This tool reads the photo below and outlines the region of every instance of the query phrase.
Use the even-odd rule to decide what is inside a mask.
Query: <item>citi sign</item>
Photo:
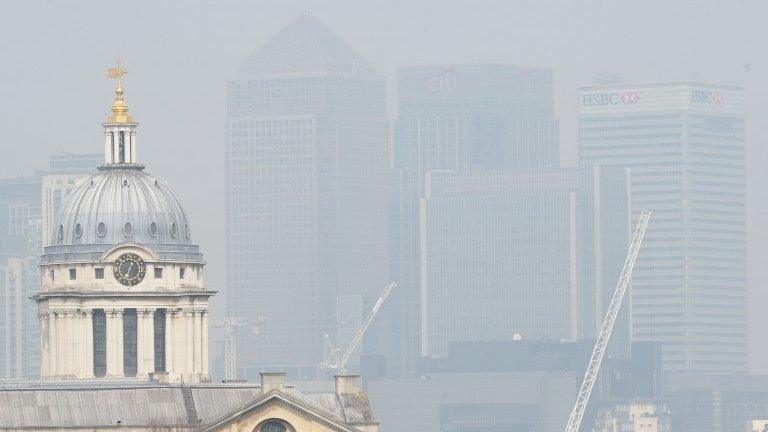
[[[430,77],[427,82],[427,86],[429,91],[433,92],[452,91],[456,89],[456,76],[453,72],[449,71],[442,72],[442,74]]]
[[[691,99],[693,103],[697,103],[710,104],[721,105],[723,101],[723,97],[720,92],[712,91],[696,90],[692,90]]]
[[[581,106],[606,106],[629,105],[634,105],[638,103],[639,99],[639,92],[627,92],[621,93],[616,92],[612,93],[594,93],[582,95]]]

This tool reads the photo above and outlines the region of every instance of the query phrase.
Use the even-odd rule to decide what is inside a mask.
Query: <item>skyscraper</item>
[[[283,367],[296,377],[312,378],[325,360],[325,333],[335,345],[343,348],[355,331],[368,300],[378,294],[386,285],[386,182],[389,134],[386,113],[386,83],[376,75],[373,66],[311,15],[303,14],[283,29],[242,64],[239,77],[227,84],[226,194],[227,314],[236,316],[264,318],[258,335],[240,333],[238,352],[241,365],[253,372],[266,365]]]
[[[27,298],[36,291],[37,272],[36,261],[40,251],[34,241],[39,228],[40,200],[40,176],[26,178],[8,179],[0,179],[0,372],[0,378],[9,379],[18,379],[36,376],[37,367],[36,360],[38,354],[36,312],[35,304]]]
[[[36,172],[33,177],[0,180],[0,256],[0,308],[5,313],[0,323],[0,376],[11,379],[30,378],[39,376],[39,353],[37,312],[33,301],[28,298],[39,290],[40,280],[38,267],[43,245],[47,245],[53,232],[54,220],[64,199],[77,183],[88,171],[102,162],[103,155],[62,153],[50,156],[48,169]]]
[[[389,202],[389,270],[391,278],[401,284],[382,312],[383,337],[388,358],[389,375],[395,377],[412,376],[415,372],[416,359],[421,355],[420,316],[419,198],[424,195],[425,176],[428,170],[450,170],[461,172],[484,170],[535,170],[558,167],[558,122],[554,115],[551,70],[496,64],[468,64],[401,68],[398,72],[398,118],[395,122],[393,148],[393,170],[390,177]]]
[[[0,179],[0,262],[3,262],[9,258],[26,256],[26,242],[29,218],[40,214],[40,176],[30,177]]]
[[[576,339],[594,336],[604,314],[621,266],[623,244],[617,251],[613,238],[627,238],[626,224],[603,224],[603,208],[609,205],[627,221],[626,182],[625,170],[610,168],[570,168],[534,172],[490,171],[462,173],[443,171],[429,172],[426,177],[426,190],[420,206],[420,242],[421,352],[426,356],[446,356],[451,342],[513,340],[518,334],[527,339]],[[629,349],[628,331],[625,319],[614,334],[625,355]]]
[[[579,148],[582,165],[610,165],[629,168],[632,215],[637,215],[642,208],[653,210],[654,216],[635,270],[631,289],[633,332],[634,339],[662,341],[664,369],[709,372],[747,372],[746,271],[746,208],[744,110],[742,89],[736,87],[695,83],[662,83],[653,84],[591,86],[580,88]]]

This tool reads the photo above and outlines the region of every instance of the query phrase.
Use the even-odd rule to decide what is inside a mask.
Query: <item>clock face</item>
[[[114,264],[113,269],[115,278],[122,284],[128,286],[132,286],[136,285],[142,281],[146,273],[146,265],[140,256],[133,253],[125,253],[117,258]]]

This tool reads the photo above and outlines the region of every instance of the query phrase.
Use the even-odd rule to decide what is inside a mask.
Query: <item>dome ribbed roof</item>
[[[118,168],[102,167],[101,171],[89,177],[71,193],[61,208],[52,238],[52,245],[107,244],[117,244],[127,242],[142,244],[192,244],[187,217],[179,201],[163,181],[144,172],[141,166],[124,167]]]

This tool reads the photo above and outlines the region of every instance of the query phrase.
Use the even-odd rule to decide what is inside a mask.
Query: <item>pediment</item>
[[[346,423],[344,419],[291,395],[277,391],[272,391],[209,422],[199,430],[212,432],[222,430],[231,430],[232,424],[237,424],[237,430],[244,432],[259,432],[258,426],[269,420],[280,420],[286,424],[288,432],[301,432],[307,430],[315,430],[327,432],[361,432],[356,428]]]

